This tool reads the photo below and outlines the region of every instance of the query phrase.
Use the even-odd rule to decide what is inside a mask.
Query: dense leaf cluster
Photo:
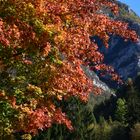
[[[93,90],[95,94],[98,94],[100,90],[95,87],[90,79],[85,74],[80,65],[84,65],[88,66],[92,61],[94,69],[100,70],[102,72],[108,71],[113,79],[118,80],[118,76],[114,72],[113,68],[102,64],[103,56],[98,50],[98,46],[95,42],[91,42],[90,37],[95,35],[99,37],[103,40],[105,46],[108,47],[109,35],[114,34],[119,35],[128,39],[137,40],[137,36],[135,32],[128,29],[127,24],[119,21],[115,21],[101,13],[103,7],[111,10],[115,15],[118,11],[118,6],[109,0],[32,0],[7,0],[3,1],[0,1],[0,110],[1,108],[0,117],[1,115],[0,128],[4,133],[8,133],[22,131],[35,134],[40,130],[51,127],[53,123],[64,124],[71,130],[72,126],[71,122],[61,110],[61,101],[66,100],[70,97],[73,96],[77,97],[84,101],[87,101],[89,93]]]

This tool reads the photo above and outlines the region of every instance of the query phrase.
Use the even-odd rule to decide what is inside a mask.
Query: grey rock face
[[[133,42],[129,40],[126,42],[125,43],[124,39],[118,36],[111,36],[110,40],[109,41],[109,49],[104,48],[101,40],[95,37],[94,39],[95,39],[98,45],[101,49],[100,50],[105,56],[105,60],[104,60],[107,65],[109,65],[113,66],[115,70],[120,76],[123,80],[127,80],[129,78],[134,78],[136,77],[138,72],[140,72],[140,40],[137,42]],[[113,17],[115,20],[121,20],[127,22],[129,26],[129,28],[135,30],[140,37],[140,19],[136,14],[135,12],[131,10],[129,6],[120,2],[117,2],[120,8],[120,12],[119,16]],[[104,81],[108,84],[112,83],[105,79]]]
[[[130,77],[132,78],[136,76],[140,69],[139,65],[140,63],[140,42],[138,43],[127,43],[122,40],[122,39],[117,38],[113,37],[115,38],[111,38],[111,43],[113,44],[109,50],[105,52],[105,63],[109,65],[112,65],[115,69],[120,75],[123,79],[128,79],[126,78]],[[118,43],[114,44],[112,42],[114,39],[118,41],[116,42]]]
[[[125,80],[130,77],[132,78],[136,77],[137,74],[140,70],[140,39],[137,43],[129,41],[125,42],[123,38],[116,36],[112,36],[109,43],[110,44],[110,48],[107,50],[106,50],[103,52],[105,56],[105,63],[109,65],[112,65],[122,78]],[[130,28],[136,30],[139,36],[140,36],[140,24],[135,22],[129,21]]]
[[[116,95],[115,95],[113,90],[110,89],[107,85],[108,84],[106,84],[100,80],[98,76],[97,76],[95,72],[91,71],[88,67],[82,67],[88,77],[93,81],[93,85],[102,89],[103,90],[102,94],[98,95],[94,95],[94,93],[91,93],[89,99],[88,103],[88,107],[92,108],[90,109],[93,110],[95,104],[98,104],[108,99],[112,96],[116,97]]]
[[[134,78],[136,77],[138,72],[140,72],[140,39],[137,43],[129,40],[130,41],[125,42],[124,39],[118,36],[113,36],[110,38],[109,45],[109,49],[105,49],[101,40],[97,38],[95,39],[98,45],[102,49],[100,50],[105,56],[105,60],[104,60],[107,65],[109,65],[113,66],[115,70],[120,76],[123,80],[127,80],[129,78]],[[112,81],[107,80],[109,79],[104,79],[104,82],[100,81],[101,77],[100,78],[93,72],[86,68],[85,71],[88,76],[93,80],[93,84],[97,86],[97,87],[101,87],[104,91],[104,93],[102,95],[98,96],[91,95],[90,99],[89,104],[93,105],[101,102],[107,99],[111,96],[115,96],[113,92],[107,85],[111,86],[111,87],[116,89],[116,85],[111,85],[112,83]],[[127,22],[129,25],[130,29],[132,29],[136,31],[139,36],[140,36],[140,18],[126,5],[119,2],[118,3],[121,10],[120,15],[117,17],[111,17],[117,20],[121,20]]]
[[[87,76],[93,81],[93,85],[102,89],[103,89],[103,91],[107,92],[112,93],[112,92],[108,86],[103,82],[102,82],[96,74],[96,73],[92,71],[87,67],[82,67],[84,70]]]

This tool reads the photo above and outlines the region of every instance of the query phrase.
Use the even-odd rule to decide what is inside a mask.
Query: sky
[[[130,7],[136,14],[140,16],[140,0],[118,0],[120,1],[130,6]]]

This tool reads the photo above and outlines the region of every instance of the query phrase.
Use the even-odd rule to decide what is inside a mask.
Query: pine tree
[[[127,118],[128,110],[126,102],[126,100],[124,99],[119,98],[117,102],[117,107],[115,115],[116,120],[120,122],[125,125],[127,125]]]

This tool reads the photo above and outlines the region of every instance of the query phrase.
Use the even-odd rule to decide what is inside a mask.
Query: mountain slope
[[[140,72],[140,40],[136,43],[129,40],[127,42],[122,38],[118,36],[113,36],[110,38],[109,45],[109,49],[106,49],[103,45],[102,41],[97,37],[93,37],[94,39],[100,47],[101,48],[101,52],[105,55],[105,60],[104,60],[106,64],[113,66],[115,70],[125,82],[128,78],[134,78],[136,77],[138,72]],[[94,84],[104,89],[104,93],[102,95],[96,96],[97,97],[91,95],[89,103],[92,105],[99,103],[109,98],[113,95],[114,95],[113,91],[109,90],[112,88],[116,89],[118,85],[116,83],[109,80],[101,77],[99,78],[95,73],[90,71],[87,68],[86,72],[88,76],[92,79]],[[140,19],[135,13],[135,12],[130,9],[127,5],[120,2],[117,2],[119,6],[120,9],[119,16],[114,17],[109,13],[110,16],[115,19],[124,21],[128,23],[130,28],[136,31],[139,36],[140,36]],[[107,14],[108,10],[103,13]],[[107,85],[109,85],[110,89],[109,89]]]
[[[115,70],[120,76],[123,80],[127,80],[129,78],[134,78],[136,77],[138,72],[140,72],[140,40],[137,42],[133,42],[129,40],[127,41],[118,36],[113,36],[110,38],[109,45],[109,49],[104,48],[104,47],[100,39],[96,38],[94,38],[101,49],[101,51],[105,56],[105,60],[104,60],[107,65],[109,65],[113,66]],[[119,8],[120,8],[120,12],[118,16],[112,18],[123,21],[127,22],[130,28],[131,29],[135,30],[140,37],[140,18],[136,15],[134,11],[131,10],[127,5],[120,2],[118,2]],[[105,79],[101,78],[101,79],[112,87],[115,87],[116,89],[116,84],[112,84],[112,82],[107,79]]]

